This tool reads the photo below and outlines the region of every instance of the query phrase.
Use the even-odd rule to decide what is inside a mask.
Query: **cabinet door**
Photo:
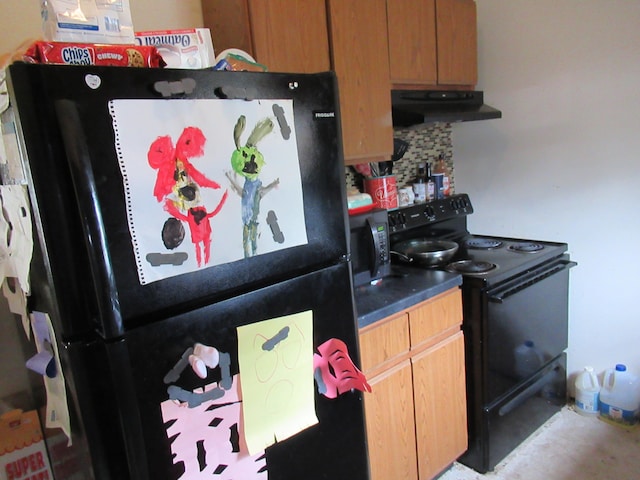
[[[214,48],[216,55],[229,48],[237,48],[245,51],[251,55],[254,55],[252,38],[249,19],[248,0],[201,0],[202,11],[203,15],[203,26],[210,29]]]
[[[330,70],[329,48],[325,0],[256,0],[249,0],[255,57],[257,61],[267,66],[270,71],[311,73]]]
[[[417,468],[413,397],[411,365],[408,359],[395,367],[376,377],[369,379],[373,391],[364,396],[364,402],[369,454],[369,460],[372,480],[387,480],[392,479],[417,480],[418,476]]]
[[[439,473],[460,456],[467,448],[467,433],[464,352],[464,337],[461,331],[413,358],[413,379],[418,467],[420,478],[428,479]]]
[[[438,80],[437,71],[436,40],[435,0],[387,0],[387,16],[390,70],[390,79],[393,84],[415,84],[436,85]]]
[[[443,85],[465,85],[472,86],[477,83],[477,28],[476,5],[474,0],[436,0],[437,46],[438,70],[438,84]]]
[[[202,0],[204,26],[210,28],[216,54],[228,48],[239,48],[250,54],[260,63],[265,65],[269,71],[312,73],[330,70],[330,61],[325,0],[267,0]]]
[[[386,12],[386,0],[368,0],[364,9],[362,0],[327,0],[329,6],[330,40],[333,67],[337,75],[339,88],[344,152],[346,163],[351,164],[359,163],[363,159],[388,160],[393,152],[393,126],[392,128]]]

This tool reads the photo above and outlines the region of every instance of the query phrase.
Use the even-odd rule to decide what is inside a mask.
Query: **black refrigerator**
[[[10,101],[21,155],[18,165],[3,169],[3,184],[26,184],[33,226],[33,244],[27,311],[49,319],[56,348],[54,358],[64,379],[71,441],[59,442],[60,429],[44,430],[59,439],[48,451],[55,478],[110,479],[369,479],[362,397],[369,388],[360,370],[347,231],[346,201],[337,82],[333,72],[306,74],[12,64],[8,73]],[[42,405],[50,401],[38,374],[30,372],[34,395]]]

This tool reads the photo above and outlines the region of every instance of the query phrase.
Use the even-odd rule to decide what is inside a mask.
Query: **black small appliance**
[[[350,232],[350,244],[354,286],[358,286],[366,284],[389,275],[391,271],[391,263],[389,245],[389,229],[386,209],[374,209],[368,212],[349,216]]]

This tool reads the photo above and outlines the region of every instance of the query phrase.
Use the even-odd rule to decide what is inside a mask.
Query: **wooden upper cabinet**
[[[393,131],[391,113],[388,43],[386,33],[386,0],[367,0],[365,9],[362,0],[327,0],[329,8],[330,42],[333,68],[337,74],[339,86],[344,153],[346,163],[353,164],[364,160],[369,161],[388,160],[393,152]]]
[[[443,89],[472,88],[477,84],[477,28],[476,5],[474,0],[387,0],[387,9],[391,83],[397,88],[410,88],[414,86]]]
[[[204,27],[209,28],[211,33],[213,45],[216,55],[229,48],[237,48],[245,51],[251,55],[254,56],[251,29],[249,19],[248,0],[201,0]]]
[[[271,72],[290,72],[313,73],[331,70],[325,0],[236,0],[202,0],[204,25],[211,29],[215,52],[219,53],[228,48],[240,48],[253,56],[257,62],[265,65]]]
[[[435,0],[387,0],[388,36],[390,59],[390,78],[393,83],[414,83],[418,81],[428,84],[437,84],[437,60],[435,6]]]
[[[311,73],[331,70],[330,62],[325,0],[250,0],[251,20],[254,48],[256,60],[267,65],[270,71]]]
[[[476,5],[474,0],[436,0],[436,14],[438,37],[437,47],[438,63],[438,83],[454,85],[475,85],[477,81],[477,22]]]

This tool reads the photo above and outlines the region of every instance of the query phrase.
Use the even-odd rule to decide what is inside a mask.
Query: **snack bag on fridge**
[[[90,43],[124,44],[131,44],[135,43],[129,0],[41,0],[41,13],[43,25],[43,35],[45,40],[50,41]]]

